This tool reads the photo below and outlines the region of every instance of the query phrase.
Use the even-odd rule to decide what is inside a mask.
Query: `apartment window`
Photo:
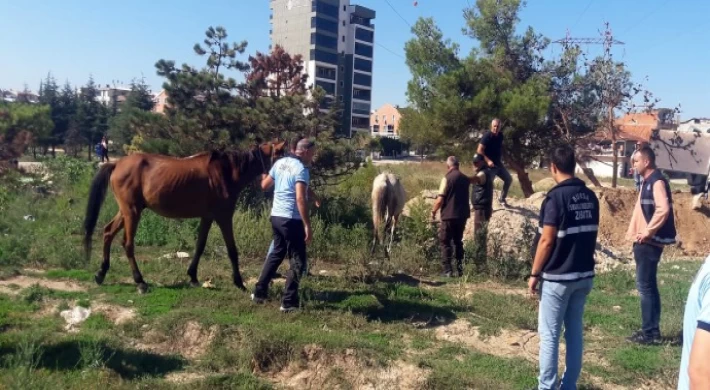
[[[340,72],[344,72],[344,66],[340,66]]]
[[[372,46],[358,43],[355,43],[355,54],[367,57],[372,58],[373,54],[373,48]]]
[[[368,42],[372,43],[374,40],[374,32],[367,30],[359,28],[356,28],[355,36],[357,40]]]
[[[372,85],[372,77],[369,75],[363,74],[355,71],[354,76],[354,84],[365,86],[369,86],[368,87]]]
[[[370,110],[370,104],[366,103],[357,102],[353,102],[352,107],[352,109],[353,113],[366,115],[369,114]]]
[[[376,133],[377,132],[379,132],[379,125],[373,125],[372,127],[372,131]]]
[[[344,19],[342,22],[342,26],[346,26],[346,22]]]
[[[329,79],[331,80],[335,80],[336,78],[336,70],[331,68],[316,66],[316,77]]]
[[[342,38],[342,42],[345,42],[345,37],[343,34]]]
[[[310,60],[313,60],[333,64],[337,64],[338,60],[337,54],[315,49],[310,50]]]
[[[311,44],[333,49],[337,49],[337,38],[331,36],[325,35],[318,33],[311,33]]]
[[[313,28],[320,29],[331,32],[337,34],[338,32],[338,27],[336,22],[335,22],[318,17],[311,17],[311,27]]]
[[[327,94],[333,95],[335,92],[335,84],[333,83],[316,80],[315,85],[320,87],[324,89]]]
[[[322,14],[336,18],[338,17],[338,10],[337,6],[336,6],[319,1],[312,1],[312,12],[314,12]]]
[[[346,7],[347,6],[343,5],[343,11],[346,11]]]
[[[342,81],[339,82],[340,87],[344,87],[344,82]]]
[[[371,92],[370,90],[366,90],[354,88],[353,91],[353,98],[361,100],[365,100],[368,101],[370,100]]]
[[[370,73],[372,72],[372,61],[359,58],[355,58],[354,61],[354,69]]]
[[[369,121],[367,118],[357,117],[352,117],[351,121],[352,127],[365,129],[369,128]]]

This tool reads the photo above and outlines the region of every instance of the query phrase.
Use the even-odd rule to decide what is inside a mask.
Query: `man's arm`
[[[485,184],[486,180],[486,176],[483,172],[479,172],[474,174],[474,176],[470,177],[468,177],[470,183],[473,184]]]
[[[262,191],[269,191],[274,185],[274,180],[268,173],[266,176],[265,174],[261,181],[261,185]]]
[[[539,282],[541,273],[552,252],[557,234],[557,227],[552,225],[544,225],[542,233],[538,243],[531,271],[531,275],[538,275],[536,276],[531,276],[529,283],[530,293],[534,295],[538,282]]]
[[[696,329],[691,350],[688,371],[690,382],[690,388],[693,390],[710,390],[710,324],[705,324],[707,328],[703,330],[701,327],[703,323],[699,322],[699,327]]]
[[[431,212],[432,219],[436,219],[435,218],[437,212],[441,207],[442,206],[445,194],[446,186],[447,185],[446,178],[444,177],[441,182],[437,197],[432,209],[432,214]]]
[[[485,147],[483,139],[479,144],[477,149],[477,153],[483,156],[488,166],[492,167],[494,164],[488,157],[485,153]]]
[[[300,181],[296,183],[296,199],[297,207],[303,223],[306,235],[305,240],[307,244],[311,241],[312,237],[312,233],[308,211],[307,198],[307,185],[303,182]]]

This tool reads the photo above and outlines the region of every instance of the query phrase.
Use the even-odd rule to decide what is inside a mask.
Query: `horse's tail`
[[[381,175],[376,178],[373,184],[372,200],[373,214],[373,224],[375,233],[375,237],[379,242],[383,242],[383,232],[381,226],[387,209],[388,201],[390,196],[389,191],[390,191],[386,175]]]
[[[92,182],[89,195],[84,223],[85,236],[84,237],[84,247],[85,255],[88,261],[90,256],[92,236],[95,229],[103,202],[105,198],[111,175],[116,166],[115,163],[106,163],[99,169]]]

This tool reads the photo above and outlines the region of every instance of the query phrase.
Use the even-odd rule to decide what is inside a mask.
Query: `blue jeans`
[[[645,337],[654,338],[660,337],[661,300],[657,282],[657,270],[662,254],[663,248],[655,245],[634,243],[633,247],[634,259],[636,263],[636,284],[640,297],[642,320],[642,330]]]
[[[539,390],[558,389],[558,369],[559,339],[562,325],[565,325],[565,340],[566,344],[565,371],[561,381],[560,390],[576,389],[576,384],[581,372],[583,351],[583,316],[585,303],[593,285],[593,279],[589,278],[577,281],[559,283],[557,282],[542,281],[538,323],[538,330],[540,341],[539,361],[540,365],[539,378]]]

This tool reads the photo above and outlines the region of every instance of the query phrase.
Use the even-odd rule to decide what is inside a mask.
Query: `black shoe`
[[[647,336],[641,331],[637,331],[625,340],[637,344],[644,345],[659,345],[662,340],[660,335]]]
[[[505,199],[499,199],[499,204],[503,207],[508,207],[508,205]]]
[[[449,272],[444,272],[439,276],[446,278],[451,278],[453,276],[451,271],[447,271]]]

